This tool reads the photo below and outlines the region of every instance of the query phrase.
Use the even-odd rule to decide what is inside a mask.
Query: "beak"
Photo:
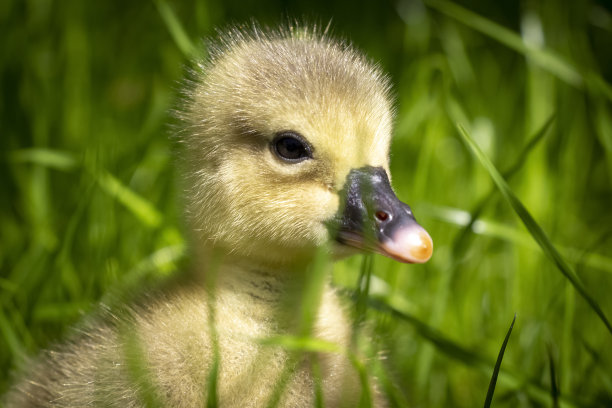
[[[433,243],[431,237],[416,221],[409,206],[399,201],[392,189],[387,174],[383,168],[366,166],[359,169],[353,169],[349,174],[341,194],[343,198],[343,205],[335,223],[336,233],[336,240],[345,245],[368,251],[375,252],[404,263],[423,263],[430,259],[433,251]]]

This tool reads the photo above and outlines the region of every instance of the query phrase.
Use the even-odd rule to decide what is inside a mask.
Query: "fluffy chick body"
[[[387,170],[392,117],[388,80],[371,63],[347,45],[310,30],[292,27],[274,32],[231,30],[212,50],[210,58],[199,63],[192,79],[185,85],[185,104],[177,113],[183,124],[179,134],[185,145],[187,215],[193,236],[194,272],[189,282],[147,295],[145,299],[118,311],[103,310],[74,334],[68,342],[44,352],[5,399],[6,407],[143,407],[151,394],[158,405],[173,407],[204,406],[216,351],[219,357],[217,394],[220,407],[263,407],[270,402],[275,389],[287,370],[291,373],[279,400],[279,407],[313,407],[316,389],[308,354],[296,360],[286,348],[263,345],[257,339],[294,333],[300,296],[295,295],[319,249],[333,240],[327,223],[338,213],[341,200],[339,194],[351,169],[369,165]],[[345,354],[318,353],[325,407],[357,406],[363,391],[358,376]],[[326,283],[311,336],[349,348],[350,323],[335,291]],[[301,133],[312,147],[312,159],[291,165],[279,158],[270,146],[276,134],[289,130]],[[345,256],[347,249],[336,245],[331,256]],[[214,291],[208,282],[214,274]]]
[[[142,304],[124,310],[119,314],[104,309],[103,316],[81,330],[67,343],[48,351],[31,368],[26,380],[21,382],[7,400],[6,407],[144,407],[149,398],[156,402],[152,406],[177,407],[206,406],[208,384],[215,355],[214,341],[216,336],[220,366],[217,382],[217,394],[220,407],[265,407],[271,400],[273,392],[286,370],[292,372],[278,403],[279,407],[314,407],[314,382],[308,360],[295,361],[290,352],[280,347],[262,345],[259,340],[293,332],[294,309],[288,309],[281,290],[291,283],[258,271],[242,277],[242,272],[223,267],[219,272],[227,275],[230,279],[221,278],[213,303],[207,291],[197,285],[179,287],[173,291],[151,297]],[[360,386],[357,376],[347,359],[341,355],[324,353],[318,356],[322,374],[322,386],[326,407],[352,407],[358,404]],[[313,333],[344,348],[349,346],[349,326],[335,293],[328,288],[323,295],[322,303]],[[211,305],[214,309],[215,333],[211,330]],[[142,371],[137,371],[138,364],[147,367]],[[146,374],[146,381],[135,377]]]

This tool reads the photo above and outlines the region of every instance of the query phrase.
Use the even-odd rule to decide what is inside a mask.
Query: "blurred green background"
[[[485,1],[406,0],[369,2],[255,0],[247,1],[100,1],[4,0],[0,1],[0,393],[7,388],[11,372],[39,349],[61,339],[67,328],[92,311],[109,290],[136,288],[174,273],[186,261],[180,197],[174,162],[179,153],[170,138],[170,110],[178,99],[179,82],[191,56],[206,52],[202,38],[215,36],[215,29],[254,20],[273,26],[291,16],[326,24],[331,20],[333,36],[349,39],[391,75],[397,100],[397,119],[392,155],[393,185],[435,239],[435,255],[427,265],[409,266],[374,257],[369,297],[376,302],[366,315],[375,337],[370,352],[383,355],[382,363],[371,362],[367,368],[377,375],[392,406],[439,407],[482,406],[498,351],[515,312],[518,318],[506,350],[493,407],[612,407],[612,332],[604,320],[612,318],[612,86],[612,5],[596,1]],[[505,177],[515,195],[534,218],[528,218],[509,192],[513,207],[492,182],[491,175],[465,144],[456,124],[460,124]],[[355,288],[362,260],[358,257],[337,264],[333,279],[339,287]]]

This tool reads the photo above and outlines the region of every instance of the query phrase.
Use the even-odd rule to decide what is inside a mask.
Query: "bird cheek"
[[[322,185],[311,185],[311,187],[301,191],[300,204],[301,211],[305,211],[304,215],[307,219],[311,230],[315,231],[316,239],[321,244],[329,239],[326,223],[333,219],[338,211],[340,204],[340,200],[337,193]]]
[[[335,217],[339,210],[341,201],[337,192],[327,188],[321,188],[315,196],[314,207],[320,209],[316,215],[318,234],[320,238],[320,244],[331,240],[331,238],[327,224]]]
[[[314,208],[318,208],[317,215],[317,220],[322,221],[332,219],[338,211],[340,206],[340,199],[338,194],[333,189],[326,187],[319,187],[313,196],[313,203],[315,204]]]

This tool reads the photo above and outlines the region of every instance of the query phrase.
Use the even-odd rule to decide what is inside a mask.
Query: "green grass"
[[[516,314],[513,319],[509,329],[505,337],[501,348],[492,374],[491,379],[485,400],[484,408],[488,408],[491,406],[495,389],[496,387],[498,377],[506,347],[508,343],[514,324],[516,320]]]
[[[322,273],[308,284],[297,337],[261,339],[272,347],[284,347],[296,353],[324,352],[349,353],[365,382],[373,372],[392,407],[475,407],[485,402],[503,336],[514,313],[517,317],[498,375],[491,407],[595,407],[612,405],[612,339],[609,320],[612,315],[612,124],[612,9],[597,2],[513,2],[409,0],[379,4],[262,1],[250,3],[157,0],[145,3],[18,0],[0,1],[0,249],[0,393],[8,386],[10,372],[38,350],[58,340],[98,303],[177,273],[186,261],[180,193],[174,162],[179,152],[171,141],[167,124],[189,56],[206,52],[199,39],[232,22],[259,21],[276,25],[282,15],[314,17],[326,24],[331,17],[334,35],[349,38],[389,72],[395,85],[398,111],[392,153],[393,186],[434,238],[435,254],[427,265],[403,265],[377,256],[347,260],[334,266],[333,280],[354,307],[359,354],[310,338],[310,326],[319,301]],[[157,405],[154,385],[142,384],[150,405]],[[135,375],[144,370],[136,355],[132,369]],[[126,352],[137,355],[138,344],[134,338]],[[212,372],[208,394],[214,395],[216,373]],[[384,360],[360,358],[383,354]],[[372,396],[363,395],[364,407]]]

